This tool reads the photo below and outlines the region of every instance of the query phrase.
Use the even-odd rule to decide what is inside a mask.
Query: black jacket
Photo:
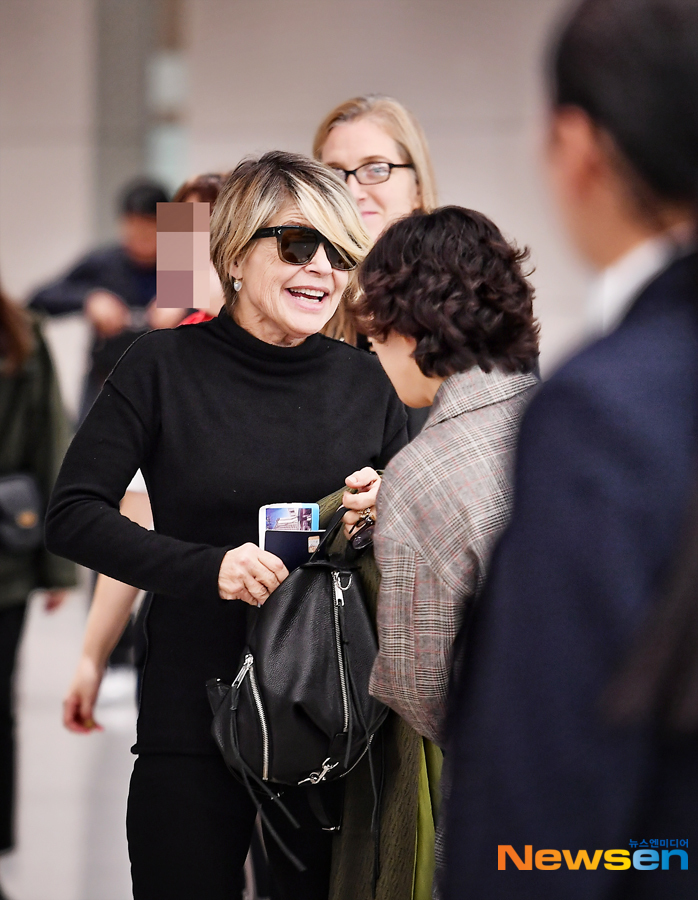
[[[29,301],[29,308],[50,315],[60,315],[81,311],[87,296],[98,288],[116,294],[131,310],[145,309],[156,296],[156,266],[138,266],[119,244],[96,250],[90,253],[62,277],[36,292]],[[121,356],[134,340],[147,329],[145,321],[136,321],[133,326],[115,337],[107,338],[95,336],[91,351],[91,359],[86,400],[88,407],[107,376]]]
[[[82,310],[87,295],[94,290],[103,289],[116,295],[130,308],[145,308],[155,296],[156,282],[156,265],[144,267],[133,262],[120,245],[114,245],[95,250],[87,255],[62,277],[37,291],[30,299],[28,307],[52,315],[60,315]]]

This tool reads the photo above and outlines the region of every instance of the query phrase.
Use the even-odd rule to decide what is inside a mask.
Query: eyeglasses
[[[350,175],[354,175],[359,184],[366,185],[378,184],[385,182],[390,178],[393,169],[400,168],[409,168],[414,169],[413,164],[395,164],[387,162],[373,162],[362,165],[353,170],[347,170],[337,167],[332,167],[333,171],[340,175],[346,183]]]
[[[320,245],[324,247],[329,262],[333,269],[344,271],[353,270],[358,263],[346,255],[336,247],[316,229],[304,226],[287,225],[262,228],[253,234],[252,239],[276,237],[278,254],[281,260],[293,265],[305,265],[313,259]]]

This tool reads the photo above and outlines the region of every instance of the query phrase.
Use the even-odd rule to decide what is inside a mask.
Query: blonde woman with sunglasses
[[[354,267],[364,258],[369,241],[346,187],[321,164],[298,155],[276,152],[238,164],[222,188],[211,222],[211,256],[223,286],[225,306],[213,321],[145,335],[123,356],[69,449],[48,513],[47,542],[54,551],[122,581],[155,593],[147,620],[148,654],[143,675],[134,771],[131,782],[127,826],[135,900],[228,900],[241,894],[243,866],[257,809],[244,788],[230,775],[210,735],[211,716],[204,684],[213,676],[232,683],[244,642],[248,607],[260,605],[288,574],[282,560],[256,546],[259,507],[288,498],[309,500],[329,494],[352,471],[366,465],[383,466],[406,443],[405,413],[377,360],[355,348],[319,334],[342,299],[354,293]],[[267,841],[276,900],[325,900],[328,894],[331,835],[321,830],[308,807],[305,787],[287,789],[283,800],[302,824],[298,832],[272,807],[267,815],[289,849],[306,864],[299,873],[273,841]],[[119,501],[137,468],[143,471],[153,511],[154,531],[147,531],[119,514]]]

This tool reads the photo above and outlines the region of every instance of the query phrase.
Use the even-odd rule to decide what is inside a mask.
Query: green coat
[[[47,502],[61,462],[69,441],[69,428],[61,400],[57,380],[49,352],[37,322],[33,320],[34,350],[20,372],[12,376],[0,374],[0,476],[18,473],[27,473],[36,476],[44,502]],[[76,568],[73,564],[50,553],[43,547],[35,551],[19,555],[11,555],[0,551],[0,609],[23,603],[32,591],[39,588],[56,589],[70,587],[76,584]]]
[[[421,736],[391,711],[384,727],[384,780],[380,837],[380,851],[381,867],[375,900],[412,900],[414,879],[418,814],[418,794],[423,742]],[[329,900],[372,900],[372,880],[374,856],[374,846],[370,828],[373,805],[373,796],[367,759],[346,776],[343,825],[334,842]],[[375,618],[380,575],[372,554],[364,554],[360,567],[371,613]],[[324,528],[341,503],[343,489],[320,501],[320,526]],[[333,550],[346,539],[339,537]]]

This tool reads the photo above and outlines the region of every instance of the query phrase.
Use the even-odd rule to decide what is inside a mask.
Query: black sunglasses
[[[317,230],[306,226],[285,225],[281,226],[261,228],[253,234],[252,239],[276,237],[278,254],[281,260],[293,265],[305,265],[312,260],[321,244],[324,248],[331,266],[337,270],[346,271],[354,269],[357,263],[337,248]]]

